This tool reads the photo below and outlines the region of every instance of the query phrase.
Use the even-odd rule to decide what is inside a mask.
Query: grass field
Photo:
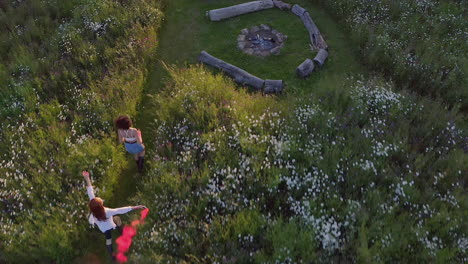
[[[211,23],[204,14],[208,10],[245,2],[239,0],[103,1],[99,3],[77,0],[62,3],[49,0],[26,5],[20,1],[0,5],[0,21],[7,30],[2,31],[0,77],[0,115],[7,120],[0,134],[2,160],[0,164],[0,207],[2,211],[0,235],[0,262],[77,263],[92,259],[106,263],[108,258],[101,232],[86,227],[86,197],[79,171],[89,169],[98,192],[110,207],[144,203],[151,209],[149,218],[136,237],[129,254],[131,263],[311,263],[466,262],[467,241],[466,222],[467,128],[466,115],[461,111],[463,90],[459,85],[467,72],[454,70],[448,79],[433,79],[441,68],[419,71],[406,64],[395,68],[386,51],[404,52],[412,46],[385,46],[394,38],[404,43],[405,37],[390,34],[386,40],[375,36],[391,30],[372,20],[368,25],[349,20],[348,14],[372,14],[378,22],[389,1],[379,1],[378,8],[367,10],[365,0],[323,2],[293,0],[308,10],[330,46],[330,55],[324,67],[304,81],[296,77],[295,69],[304,59],[316,56],[309,48],[307,32],[298,17],[276,8]],[[263,79],[282,79],[287,84],[282,95],[265,96],[237,85],[217,70],[196,63],[202,49]],[[280,55],[263,58],[246,55],[236,48],[241,29],[265,23],[289,36]],[[114,140],[112,118],[121,113],[130,114],[142,132],[147,149],[147,169],[143,175],[137,174],[132,160]],[[399,12],[400,5],[392,5],[392,23],[401,15],[412,21],[425,12],[450,16],[453,29],[462,26],[458,9],[450,4],[437,4],[427,1],[429,9],[423,9],[415,2],[408,12]],[[443,66],[464,65],[462,56],[441,58]],[[416,57],[427,52],[425,41],[413,43]],[[35,20],[25,20],[22,15],[33,10]],[[122,217],[126,224],[137,216],[133,213]],[[444,30],[431,33],[431,38],[445,36]],[[455,37],[454,43],[462,50],[466,47]],[[420,90],[427,83],[430,88],[427,92]],[[442,91],[436,90],[440,80]],[[449,94],[446,87],[455,87]]]

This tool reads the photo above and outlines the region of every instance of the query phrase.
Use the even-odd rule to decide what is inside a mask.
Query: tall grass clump
[[[343,95],[339,106],[330,106],[335,98],[301,98],[288,104],[273,97],[261,97],[237,90],[232,82],[198,67],[185,69],[170,69],[172,80],[164,90],[152,99],[158,110],[154,112],[152,152],[148,154],[152,169],[143,181],[135,198],[150,207],[154,212],[136,240],[132,261],[140,263],[169,262],[212,263],[329,263],[335,261],[364,262],[466,262],[467,228],[464,213],[467,209],[464,176],[467,172],[466,131],[459,125],[461,117],[433,102],[394,92],[393,86],[381,80],[347,80],[344,84],[351,92]]]
[[[351,38],[359,48],[365,63],[371,67],[377,69],[393,80],[401,87],[405,87],[418,94],[442,100],[450,106],[461,108],[465,113],[468,109],[467,64],[468,47],[466,40],[468,22],[466,18],[467,6],[465,1],[440,1],[436,0],[414,1],[401,1],[381,0],[377,1],[361,0],[310,0],[323,6],[338,19],[347,26],[351,33]]]
[[[0,262],[25,263],[41,262],[68,263],[83,249],[82,234],[86,233],[86,200],[79,171],[89,169],[92,173],[101,195],[112,199],[114,184],[122,169],[127,166],[124,152],[114,143],[112,121],[116,115],[123,113],[135,114],[146,70],[145,58],[154,53],[156,45],[156,33],[162,18],[159,1],[142,0],[130,1],[44,0],[40,1],[1,1],[0,6],[0,85],[0,117],[2,121],[0,133],[0,237]]]

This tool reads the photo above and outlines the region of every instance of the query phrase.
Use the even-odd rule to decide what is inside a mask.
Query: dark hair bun
[[[132,126],[132,122],[129,116],[125,115],[122,115],[118,117],[115,122],[117,128],[120,129],[124,129],[124,130],[128,129]]]

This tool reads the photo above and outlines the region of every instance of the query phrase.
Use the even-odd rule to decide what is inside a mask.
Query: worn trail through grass
[[[148,66],[148,74],[141,101],[138,108],[139,112],[135,120],[135,127],[141,128],[147,149],[154,148],[152,139],[154,134],[149,125],[154,119],[154,115],[158,110],[156,106],[152,104],[152,96],[158,93],[165,85],[169,77],[164,65],[183,67],[195,63],[199,53],[203,50],[230,63],[240,67],[257,76],[264,79],[283,79],[286,85],[284,94],[277,97],[279,103],[293,103],[298,99],[313,96],[326,96],[343,93],[342,81],[350,76],[358,74],[367,74],[363,66],[359,64],[356,51],[348,37],[326,12],[305,1],[292,0],[287,2],[299,4],[307,9],[321,31],[330,47],[330,56],[323,69],[318,72],[314,72],[310,78],[303,80],[296,77],[295,72],[296,67],[307,58],[314,58],[315,52],[310,52],[308,34],[301,21],[291,13],[276,9],[272,9],[245,15],[218,22],[210,22],[205,15],[206,11],[231,5],[246,2],[241,0],[169,0],[165,12],[165,23],[159,33],[157,55]],[[237,37],[242,29],[262,24],[266,24],[289,36],[280,55],[262,58],[246,55],[237,49]],[[106,203],[111,207],[125,206],[132,203],[131,199],[137,190],[139,180],[146,175],[139,175],[136,171],[135,165],[130,161],[130,166],[121,176],[113,198]],[[98,231],[91,235],[92,239],[87,253],[93,253],[108,260],[104,245],[104,238]],[[130,218],[123,216],[124,222]]]

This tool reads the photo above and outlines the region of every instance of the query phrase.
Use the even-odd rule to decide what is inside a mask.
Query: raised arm
[[[85,171],[83,171],[82,174],[85,179],[87,187],[87,193],[90,200],[94,199],[95,197],[93,188],[91,182],[89,174],[89,172]]]
[[[139,209],[143,209],[146,208],[146,207],[142,205],[137,205],[139,206],[132,206],[117,208],[107,208],[107,210],[106,210],[108,215],[111,216],[119,214],[124,214],[129,212],[133,210]]]
[[[92,186],[89,174],[89,172],[85,171],[83,171],[82,174],[85,179],[87,186],[88,188],[88,186]]]

